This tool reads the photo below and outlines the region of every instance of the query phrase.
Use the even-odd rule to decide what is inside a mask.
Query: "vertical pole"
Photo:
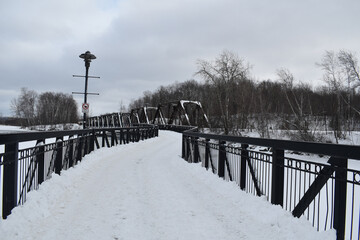
[[[206,139],[205,146],[205,167],[208,171],[209,165],[209,156],[210,152],[209,143],[210,139]]]
[[[186,153],[186,140],[184,134],[182,134],[182,158],[185,159]]]
[[[331,164],[336,166],[335,173],[335,182],[334,205],[334,217],[333,226],[336,231],[337,236],[337,240],[343,240],[345,236],[346,211],[346,206],[347,184],[347,175],[348,159],[335,159]]]
[[[3,212],[3,219],[6,219],[8,215],[10,215],[11,211],[17,204],[17,191],[18,169],[18,143],[13,143],[9,144],[5,144],[4,166],[3,167],[3,204],[2,208]]]
[[[155,137],[158,137],[159,131],[159,126],[155,126]]]
[[[115,146],[115,139],[116,135],[115,137],[115,131],[111,131],[110,134],[111,132],[111,147]]]
[[[140,128],[137,128],[136,131],[136,142],[139,142],[140,140]]]
[[[72,167],[73,167],[74,163],[74,140],[69,138],[73,136],[69,136],[68,145],[68,154],[69,168]]]
[[[246,162],[249,157],[249,153],[247,149],[248,148],[248,144],[241,144],[241,155],[240,172],[240,188],[243,190],[245,190],[246,184]]]
[[[84,99],[84,103],[87,103],[87,96],[88,80],[88,74],[90,63],[90,61],[85,59],[86,74],[85,77],[85,86]],[[86,114],[84,111],[83,118],[83,129],[87,128],[86,127]]]
[[[189,162],[190,157],[192,153],[191,152],[191,139],[190,137],[186,137],[186,161]]]
[[[78,140],[78,143],[76,147],[77,147],[77,154],[76,159],[77,161],[81,161],[82,159],[82,151],[83,145],[82,147],[83,143],[83,137],[80,135],[77,136]]]
[[[38,147],[38,153],[36,157],[37,159],[38,179],[38,184],[41,184],[44,180],[44,170],[45,172],[44,158],[45,152],[44,154],[45,146],[44,148],[45,140],[46,139],[40,139],[42,140],[38,140],[37,143],[38,144],[42,142],[44,144]]]
[[[95,130],[93,128],[92,130],[90,140],[90,147],[89,152],[90,152],[94,151],[95,147],[95,136],[96,138],[95,134]]]
[[[55,167],[55,173],[60,175],[60,173],[62,169],[62,163],[63,147],[63,143],[62,138],[57,138],[56,141],[56,155],[54,167]],[[62,141],[59,141],[60,140]]]
[[[194,153],[194,157],[193,161],[194,163],[198,163],[199,161],[199,151],[198,140],[199,138],[197,137],[195,137],[191,140],[193,140]]]
[[[225,141],[219,141],[219,145],[218,162],[218,176],[224,178],[225,178],[225,164],[226,154]]]
[[[89,136],[85,134],[84,135],[84,156],[88,154],[89,152]]]
[[[107,138],[106,133],[105,135],[105,131],[103,131],[102,134],[102,146],[104,149],[105,145],[105,138]]]
[[[271,194],[271,203],[274,204],[283,206],[284,186],[284,150],[277,149],[273,149],[272,158],[272,173]]]
[[[120,132],[120,144],[125,144],[124,133],[123,129],[121,129]]]

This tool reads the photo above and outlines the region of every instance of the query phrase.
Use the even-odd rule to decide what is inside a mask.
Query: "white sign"
[[[87,103],[83,103],[82,106],[82,112],[85,113],[89,113],[89,104]]]

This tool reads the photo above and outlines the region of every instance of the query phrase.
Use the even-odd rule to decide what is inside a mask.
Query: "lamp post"
[[[92,54],[91,53],[90,51],[86,51],[86,52],[82,54],[79,57],[83,59],[84,59],[86,71],[85,78],[85,85],[84,100],[85,105],[87,102],[87,97],[88,77],[88,73],[90,65],[91,60],[96,59],[96,56]],[[87,128],[86,127],[86,112],[84,112],[83,119],[83,129]]]

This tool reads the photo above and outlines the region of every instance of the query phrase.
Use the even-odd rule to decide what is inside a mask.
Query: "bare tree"
[[[360,69],[359,65],[358,60],[355,54],[350,51],[344,50],[340,50],[337,56],[340,66],[342,70],[346,76],[348,82],[349,88],[351,83],[353,83],[353,87],[355,88],[359,86],[360,86]]]
[[[310,102],[307,97],[306,93],[311,91],[307,85],[301,84],[295,89],[294,82],[294,76],[289,70],[285,69],[277,70],[277,74],[280,80],[283,84],[283,92],[290,107],[293,117],[292,121],[285,119],[282,120],[285,121],[297,131],[297,135],[296,140],[311,141],[315,141],[315,133],[316,129],[310,129],[311,118],[313,115]],[[294,138],[294,134],[289,134],[292,135]]]
[[[77,105],[75,101],[72,96],[68,94],[48,92],[40,94],[37,104],[37,113],[38,119],[40,124],[48,124],[69,123],[73,123],[78,121]]]
[[[36,104],[37,98],[38,96],[36,92],[32,90],[28,90],[27,88],[21,88],[21,92],[18,98],[14,98],[11,102],[11,109],[16,117],[20,118],[24,118],[26,120],[26,124],[27,126],[34,125],[36,120]]]
[[[328,84],[330,90],[336,93],[336,103],[334,106],[336,110],[332,120],[332,125],[334,132],[334,136],[337,144],[340,137],[341,138],[344,137],[341,124],[342,120],[341,103],[342,96],[341,95],[341,90],[343,89],[344,83],[346,80],[342,66],[337,55],[334,51],[326,51],[320,63],[317,63],[318,66],[322,68],[324,72],[323,76],[323,80]]]
[[[203,77],[207,82],[211,83],[215,87],[216,91],[216,95],[219,105],[225,134],[227,134],[231,128],[230,113],[230,92],[233,87],[239,80],[248,78],[249,71],[250,67],[248,63],[246,63],[235,54],[229,51],[223,51],[219,56],[214,62],[210,62],[205,60],[199,60],[197,64],[198,66],[198,70],[195,74]]]

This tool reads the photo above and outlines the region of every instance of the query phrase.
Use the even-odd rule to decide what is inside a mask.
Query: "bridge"
[[[92,128],[97,127],[127,127],[141,124],[176,125],[182,125],[204,127],[211,127],[207,116],[200,102],[187,100],[181,100],[179,101],[175,101],[164,104],[160,104],[156,107],[145,106],[133,109],[127,113],[115,113],[92,117],[88,118],[86,125]]]
[[[78,162],[82,161],[83,157],[97,149],[135,142],[157,137],[160,129],[180,132],[182,136],[181,146],[179,146],[181,156],[187,163],[198,163],[206,169],[224,180],[236,183],[239,189],[256,196],[261,196],[274,205],[278,205],[290,212],[295,217],[302,217],[308,220],[317,231],[336,229],[337,239],[359,239],[360,165],[360,147],[356,146],[301,142],[208,134],[199,132],[198,127],[191,126],[200,116],[206,123],[207,117],[194,103],[190,103],[196,110],[194,115],[189,114],[185,101],[168,104],[166,113],[164,105],[156,108],[145,107],[136,109],[127,114],[112,114],[91,118],[88,122],[89,129],[72,131],[18,133],[1,135],[0,144],[4,146],[4,153],[0,153],[2,174],[1,183],[3,195],[2,208],[2,218],[7,218],[15,206],[23,204],[26,200],[28,192],[38,188],[41,183],[50,177],[53,172],[58,174],[72,167]],[[30,141],[34,146],[27,145]]]

